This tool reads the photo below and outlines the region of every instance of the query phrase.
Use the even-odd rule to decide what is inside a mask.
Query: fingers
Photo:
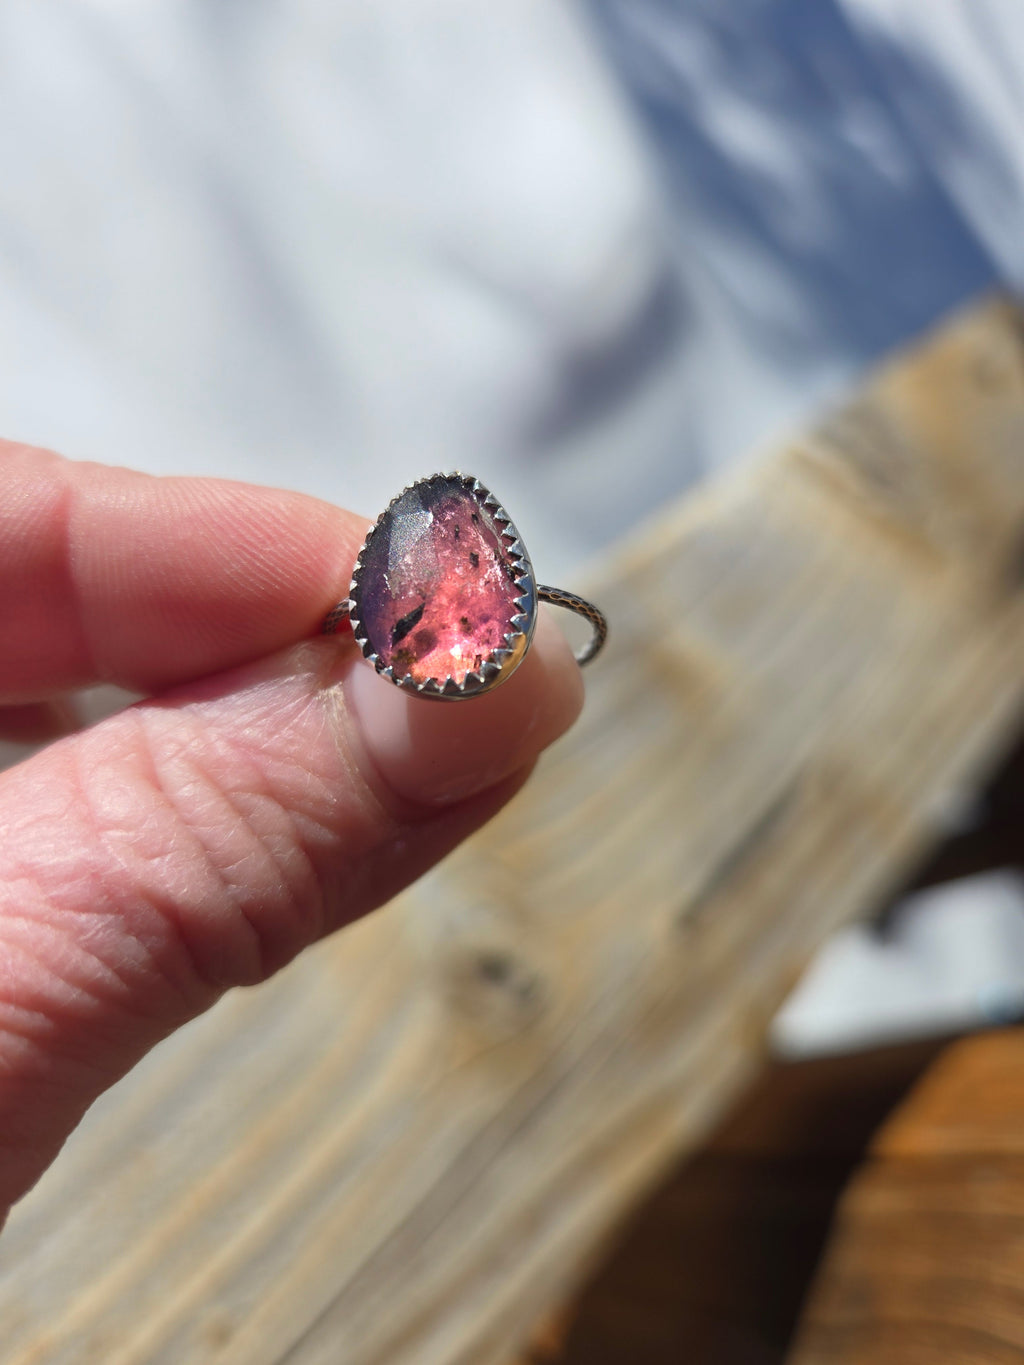
[[[37,1177],[92,1099],[178,1024],[205,1008],[225,987],[260,980],[317,937],[384,902],[495,812],[520,783],[539,752],[572,722],[581,704],[580,675],[556,628],[543,623],[522,668],[503,686],[485,697],[452,706],[406,696],[375,675],[350,644],[321,639],[138,705],[0,775],[0,1203],[18,1197]]]
[[[365,520],[310,497],[211,479],[160,479],[126,470],[66,461],[47,452],[0,442],[0,703],[28,703],[100,680],[146,693],[256,658],[314,632],[326,609],[347,590],[351,567],[366,529]]]

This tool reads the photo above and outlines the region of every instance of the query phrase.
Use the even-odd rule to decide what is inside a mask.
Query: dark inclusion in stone
[[[495,651],[506,647],[505,635],[515,631],[512,620],[519,610],[514,568],[500,525],[458,477],[437,476],[406,490],[381,516],[362,553],[358,584],[359,622],[383,669],[390,666],[397,680],[409,674],[416,683],[451,678],[460,683]]]

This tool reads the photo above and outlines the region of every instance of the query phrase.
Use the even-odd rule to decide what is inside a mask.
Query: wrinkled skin
[[[115,682],[148,699],[82,733],[70,733],[0,776],[0,1214],[39,1177],[90,1103],[160,1039],[213,1002],[228,987],[259,981],[318,938],[382,904],[486,820],[521,786],[539,752],[573,722],[583,699],[578,671],[557,630],[542,622],[533,648],[512,680],[486,697],[452,706],[409,698],[375,675],[347,638],[315,639],[321,616],[344,590],[367,523],[355,515],[300,495],[214,480],[153,478],[0,443],[0,734],[36,738],[58,735],[74,725],[66,694],[95,681]]]

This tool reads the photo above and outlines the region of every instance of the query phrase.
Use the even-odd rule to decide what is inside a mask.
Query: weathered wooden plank
[[[883,375],[840,417],[640,530],[589,584],[614,625],[607,659],[591,671],[586,715],[501,819],[410,895],[311,953],[262,989],[237,993],[164,1046],[96,1108],[53,1171],[15,1213],[0,1247],[0,1335],[9,1365],[207,1365],[463,1365],[506,1361],[534,1322],[572,1287],[615,1222],[677,1151],[697,1141],[759,1065],[767,1023],[809,954],[833,927],[875,906],[935,833],[952,798],[975,781],[1004,743],[1021,710],[1024,645],[1024,347],[1017,313],[998,302],[971,312]]]

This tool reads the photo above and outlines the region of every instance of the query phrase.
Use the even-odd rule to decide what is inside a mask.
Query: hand
[[[375,675],[350,640],[312,638],[326,610],[344,590],[367,523],[352,514],[300,495],[213,480],[159,479],[0,443],[0,732],[23,735],[61,728],[61,694],[96,681],[116,682],[149,698],[86,731],[68,736],[0,776],[0,1213],[34,1183],[93,1099],[129,1069],[152,1045],[234,986],[260,981],[316,939],[384,903],[490,817],[521,786],[539,752],[573,722],[583,699],[578,669],[556,628],[541,622],[533,648],[513,678],[490,695],[455,706],[409,698]]]

